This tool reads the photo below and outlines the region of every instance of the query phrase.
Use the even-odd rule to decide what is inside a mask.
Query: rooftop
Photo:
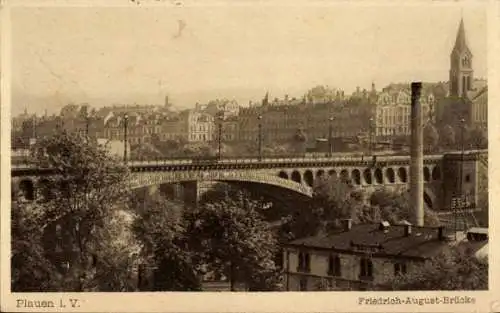
[[[445,239],[448,235],[443,228],[443,239],[439,240],[439,227],[424,227],[410,226],[411,231],[409,235],[405,235],[405,228],[410,225],[391,225],[381,228],[381,224],[360,224],[354,225],[348,230],[339,230],[334,233],[299,239],[293,241],[287,244],[289,246],[302,246],[322,250],[332,250],[354,252],[358,251],[362,248],[372,249],[374,255],[393,256],[402,256],[412,258],[429,258],[440,252],[443,247],[449,244]]]

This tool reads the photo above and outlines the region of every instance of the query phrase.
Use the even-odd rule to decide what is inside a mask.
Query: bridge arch
[[[436,181],[436,180],[440,180],[441,178],[441,170],[439,166],[440,165],[436,165],[432,170],[432,179]]]
[[[342,181],[348,181],[350,179],[350,175],[348,170],[346,169],[342,169],[340,173],[340,177]]]
[[[50,199],[52,196],[49,189],[50,183],[48,179],[44,178],[40,180],[38,184],[39,187],[38,188],[40,191],[40,195],[45,199]]]
[[[372,176],[371,169],[368,168],[364,170],[363,173],[364,182],[369,185],[373,184],[372,183]]]
[[[278,175],[279,177],[285,179],[289,179],[289,176],[287,172],[285,171],[280,171]]]
[[[35,189],[33,181],[30,179],[24,179],[20,181],[19,185],[19,189],[23,194],[26,200],[30,200],[31,201],[35,199]]]
[[[406,183],[408,179],[407,175],[407,171],[405,167],[402,167],[398,168],[398,177],[400,182],[405,183]]]
[[[324,170],[318,170],[316,174],[317,179],[318,178],[322,178],[324,176],[325,172]]]
[[[351,174],[353,182],[357,185],[361,185],[361,174],[359,170],[360,169],[354,169]]]
[[[393,183],[395,182],[395,173],[393,168],[390,167],[386,169],[386,173],[387,181],[392,184]]]
[[[299,171],[295,170],[292,173],[291,178],[294,182],[301,183],[302,181],[302,177]]]
[[[423,173],[424,179],[425,182],[429,182],[431,177],[431,175],[429,167],[425,166],[423,169]]]
[[[225,172],[214,170],[215,171],[203,172],[180,173],[178,172],[140,172],[132,173],[130,179],[130,187],[134,189],[148,186],[175,183],[199,181],[241,182],[244,183],[251,183],[274,186],[293,191],[308,197],[312,197],[312,188],[303,184],[290,179],[284,179],[275,174],[271,174],[267,172],[247,171],[239,171]],[[299,174],[298,171],[294,171],[295,175]]]
[[[307,185],[312,187],[314,182],[314,178],[313,174],[311,170],[306,170],[304,173],[304,179]]]
[[[383,174],[381,169],[380,168],[376,168],[374,172],[374,175],[376,184],[382,184],[383,182]]]

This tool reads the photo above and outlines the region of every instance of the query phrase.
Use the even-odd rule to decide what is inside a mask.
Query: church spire
[[[466,97],[468,92],[473,89],[473,71],[472,62],[473,56],[467,44],[464,23],[463,18],[461,18],[456,38],[455,44],[451,53],[450,60],[450,95],[457,97]]]
[[[466,38],[464,23],[463,18],[461,18],[454,46],[453,51],[462,52],[469,50],[467,43]]]

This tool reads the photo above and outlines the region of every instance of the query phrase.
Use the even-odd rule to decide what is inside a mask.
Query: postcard
[[[494,158],[499,130],[495,118],[499,100],[500,1],[281,1],[53,0],[41,1],[6,0],[1,3],[1,311],[20,312],[500,312],[498,251],[488,241],[497,239],[495,200],[500,192]]]

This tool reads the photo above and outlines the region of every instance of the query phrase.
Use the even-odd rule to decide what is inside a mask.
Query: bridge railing
[[[378,161],[384,162],[399,161],[403,161],[409,159],[408,155],[367,154],[353,153],[345,154],[339,153],[335,153],[331,156],[324,153],[308,153],[298,155],[294,154],[266,156],[261,157],[255,156],[224,157],[170,158],[161,158],[146,160],[136,159],[132,159],[126,162],[130,166],[145,166],[149,165],[153,166],[170,165],[188,165],[221,164],[244,164],[267,163],[285,163],[296,162],[298,163],[311,161],[328,162],[344,162],[369,161],[376,157]],[[29,162],[25,159],[20,159],[16,160],[12,159],[11,169],[17,169],[36,168],[37,165]],[[425,160],[438,160],[442,158],[443,154],[437,155],[426,155]],[[463,152],[466,154],[484,154],[488,150],[472,150]],[[462,152],[452,151],[445,154],[456,154]]]

